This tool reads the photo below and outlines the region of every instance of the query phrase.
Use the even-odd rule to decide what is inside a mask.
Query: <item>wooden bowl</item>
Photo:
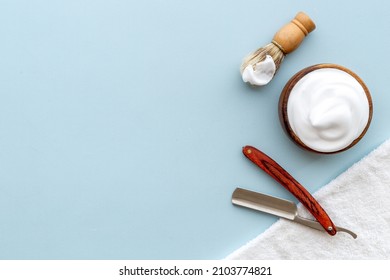
[[[293,141],[301,147],[309,151],[316,152],[322,154],[331,154],[341,152],[346,150],[350,148],[356,144],[365,134],[368,129],[371,122],[373,111],[372,99],[369,91],[367,87],[360,77],[350,70],[342,66],[334,64],[317,64],[303,69],[294,75],[287,83],[281,93],[279,101],[279,116],[281,124],[285,131]],[[356,139],[355,139],[347,146],[341,149],[333,151],[326,152],[317,150],[311,147],[304,143],[293,130],[288,115],[288,103],[291,92],[297,83],[304,77],[308,74],[316,70],[323,69],[326,68],[332,68],[340,70],[345,72],[353,77],[362,87],[364,91],[367,98],[368,104],[368,112],[369,114],[367,123],[364,129]]]

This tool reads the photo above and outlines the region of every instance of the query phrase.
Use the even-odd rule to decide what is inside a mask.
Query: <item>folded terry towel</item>
[[[297,223],[280,219],[266,231],[228,256],[227,259],[293,259],[297,260],[304,259],[390,259],[390,140],[388,140],[335,179],[315,193],[314,196],[327,212],[335,224],[353,231],[359,236],[355,240],[349,235],[340,231],[336,236],[332,237],[319,231],[310,229]],[[311,217],[300,203],[298,207],[301,216]]]

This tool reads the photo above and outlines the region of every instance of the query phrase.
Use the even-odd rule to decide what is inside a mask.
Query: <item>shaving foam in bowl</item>
[[[318,64],[301,70],[288,81],[281,94],[279,104],[279,113],[282,124],[289,136],[298,144],[308,150],[320,153],[335,153],[347,150],[358,142],[365,134],[370,124],[372,117],[372,100],[368,89],[364,83],[355,73],[344,67],[334,64]]]

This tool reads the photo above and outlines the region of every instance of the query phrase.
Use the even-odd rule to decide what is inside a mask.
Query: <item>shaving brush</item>
[[[274,75],[279,68],[285,56],[298,48],[298,47],[306,36],[316,28],[315,23],[311,20],[309,16],[302,12],[299,12],[294,19],[280,29],[274,36],[272,42],[250,54],[244,59],[240,69],[244,82],[248,82],[253,85],[258,86],[264,85],[271,81]]]

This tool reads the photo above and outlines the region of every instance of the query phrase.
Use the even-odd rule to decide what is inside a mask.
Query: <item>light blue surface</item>
[[[232,191],[238,186],[290,199],[291,195],[241,155],[241,146],[248,144],[258,147],[275,159],[313,193],[389,137],[390,103],[389,84],[390,8],[386,1],[247,1],[183,1],[67,0],[60,1],[0,0],[0,259],[221,259],[268,228],[276,218],[232,206],[230,200]],[[280,91],[291,76],[302,68],[321,62],[341,64],[355,71],[368,85],[374,101],[374,116],[370,129],[361,142],[347,152],[328,156],[313,154],[302,150],[289,140],[282,130],[277,116],[277,104]],[[242,59],[248,52],[268,43],[277,29],[293,17],[299,10],[306,11],[316,22],[317,28],[303,43],[299,49],[287,57],[276,77],[267,87],[253,90],[241,81],[238,68]]]

